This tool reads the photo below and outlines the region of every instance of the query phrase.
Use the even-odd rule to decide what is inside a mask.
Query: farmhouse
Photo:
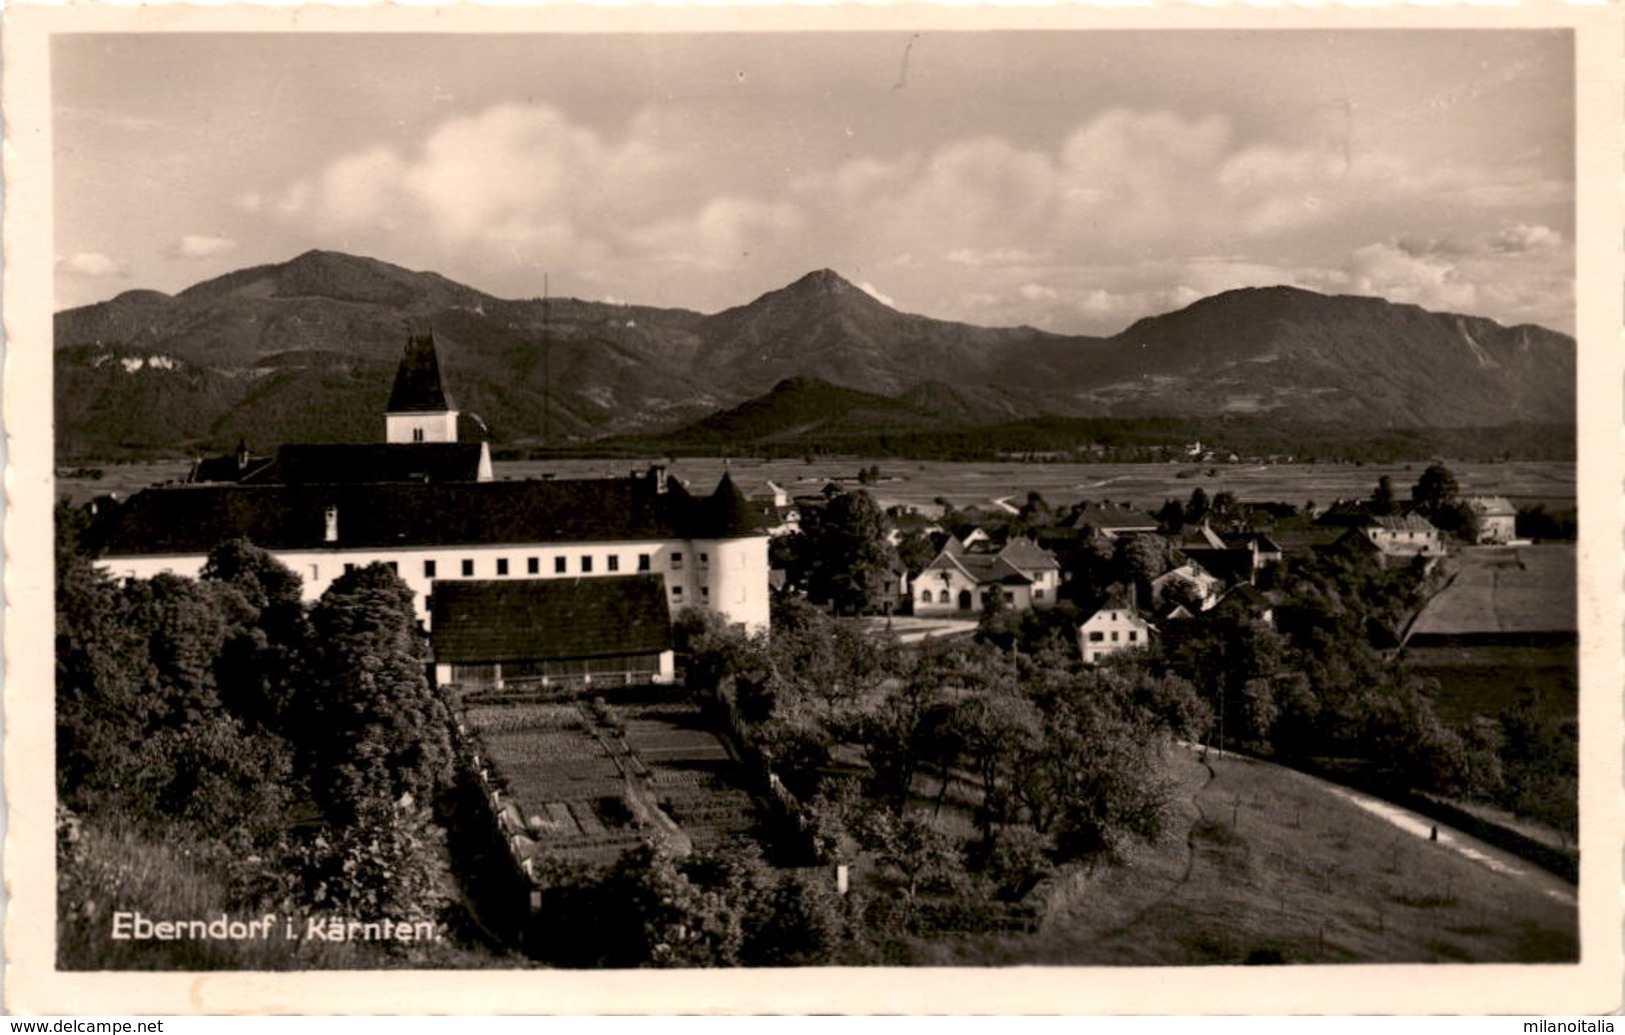
[[[380,478],[367,459],[423,452],[426,467],[456,441],[456,413],[440,385],[432,337],[409,343],[386,418],[385,446],[307,447],[318,459],[284,466],[310,476],[278,483],[210,483],[146,489],[119,506],[100,509],[100,565],[117,576],[145,578],[166,571],[196,578],[212,549],[229,540],[246,539],[270,551],[302,578],[307,599],[317,599],[345,570],[374,563],[386,564],[412,588],[420,620],[430,619],[432,597],[443,582],[488,579],[585,581],[641,574],[659,578],[670,614],[690,605],[712,608],[733,623],[764,631],[769,623],[767,535],[762,512],[748,502],[726,473],[709,496],[695,496],[659,466],[625,478],[499,481],[475,479]],[[402,471],[391,460],[381,468],[387,475]]]
[[[1465,501],[1475,515],[1477,526],[1477,542],[1481,544],[1508,544],[1516,538],[1516,509],[1506,497],[1492,496],[1470,497]]]
[[[1119,586],[1079,627],[1078,636],[1080,652],[1085,663],[1093,664],[1104,658],[1124,652],[1148,647],[1154,629],[1133,604],[1128,593]]]
[[[1419,556],[1439,556],[1445,554],[1438,529],[1419,513],[1400,516],[1376,516],[1369,518],[1365,525],[1358,530],[1358,535],[1372,545],[1382,556],[1390,558],[1409,558]]]
[[[588,580],[450,581],[437,585],[433,601],[432,639],[437,684],[455,683],[469,690],[671,682],[674,668],[671,629],[663,579],[654,575],[628,575]]]
[[[1018,537],[1001,546],[990,541],[979,529],[970,543],[951,537],[933,560],[914,578],[911,590],[914,613],[919,616],[937,616],[975,610],[985,606],[994,592],[1000,594],[1005,606],[1021,611],[1050,608],[1057,600],[1061,567],[1053,555],[1026,538]]]

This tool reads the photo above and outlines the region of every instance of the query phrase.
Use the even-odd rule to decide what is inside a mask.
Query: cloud
[[[180,257],[193,259],[214,257],[231,253],[237,251],[240,246],[238,241],[227,237],[200,235],[184,235],[175,246],[175,251]]]
[[[872,297],[889,307],[896,308],[897,304],[894,299],[878,290],[870,283],[866,281],[862,281],[857,286]]]
[[[119,264],[100,252],[76,252],[69,256],[58,260],[55,267],[62,272],[85,277],[114,277],[123,275],[123,269]]]
[[[1489,243],[1494,250],[1504,253],[1517,253],[1541,251],[1553,251],[1562,246],[1564,239],[1562,234],[1546,226],[1518,224],[1498,232],[1490,238]]]
[[[1379,243],[1358,248],[1349,257],[1350,286],[1355,293],[1380,296],[1391,301],[1413,303],[1427,308],[1456,310],[1471,309],[1477,300],[1477,287],[1462,276],[1455,264],[1446,259],[1415,255],[1391,244]]]
[[[1494,303],[1497,317],[1549,319],[1555,307],[1540,294],[1573,274],[1561,217],[1570,189],[1516,162],[1481,167],[1352,147],[1337,132],[1315,139],[1245,135],[1227,115],[1118,108],[1087,114],[1051,143],[982,133],[893,153],[857,152],[836,163],[797,160],[795,133],[764,140],[719,136],[708,112],[674,102],[644,108],[618,131],[589,126],[546,104],[501,104],[435,125],[417,143],[359,148],[276,190],[240,195],[235,205],[259,218],[287,222],[299,235],[454,273],[492,290],[533,293],[540,269],[565,270],[601,293],[666,304],[735,304],[748,287],[765,291],[816,267],[885,270],[889,295],[917,313],[1099,333],[1226,288],[1272,283],[1378,294],[1449,309]],[[697,279],[665,276],[677,267],[707,274],[697,298]],[[1464,239],[1463,225],[1497,229]]]

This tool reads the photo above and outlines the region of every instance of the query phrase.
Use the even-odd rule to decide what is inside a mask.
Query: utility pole
[[[544,271],[544,291],[542,299],[543,345],[543,365],[544,447],[550,448],[552,444],[551,427],[551,388],[550,365],[551,342],[550,333],[550,311],[551,307],[549,274]]]

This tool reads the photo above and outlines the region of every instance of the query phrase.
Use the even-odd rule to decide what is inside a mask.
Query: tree
[[[833,496],[808,531],[808,594],[814,601],[831,603],[839,614],[857,614],[878,609],[887,601],[890,583],[900,564],[887,538],[887,528],[883,512],[868,493],[861,491]]]
[[[301,578],[272,555],[243,539],[224,544],[211,552],[200,575],[203,582],[228,586],[240,595],[249,612],[224,643],[216,666],[222,699],[228,709],[252,727],[267,728],[288,736],[287,711],[304,678],[303,663],[308,644],[308,617],[303,604]]]
[[[1373,514],[1379,516],[1387,516],[1397,514],[1399,510],[1399,505],[1391,477],[1387,475],[1379,477],[1379,482],[1371,497],[1370,508]]]
[[[1412,492],[1412,501],[1416,509],[1431,520],[1436,520],[1446,507],[1456,502],[1459,492],[1459,486],[1452,472],[1441,464],[1432,464],[1423,472]]]
[[[1178,500],[1168,499],[1154,515],[1165,533],[1171,535],[1177,535],[1184,527],[1186,520],[1184,507]]]
[[[1210,506],[1208,495],[1202,487],[1198,486],[1193,491],[1184,509],[1184,519],[1187,524],[1199,525],[1208,517]]]
[[[335,580],[312,611],[311,693],[302,705],[307,724],[308,763],[314,787],[329,818],[342,825],[358,817],[379,801],[392,804],[408,797],[420,802],[432,802],[450,780],[451,752],[445,710],[428,686],[411,589],[383,564],[372,564],[346,573]]]

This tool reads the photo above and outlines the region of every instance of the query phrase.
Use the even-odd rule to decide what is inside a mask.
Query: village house
[[[1103,603],[1080,624],[1078,632],[1079,649],[1085,664],[1094,664],[1105,658],[1128,651],[1143,649],[1149,646],[1154,628],[1133,604],[1132,594],[1121,586],[1114,586]]]
[[[1026,538],[1016,537],[1004,545],[995,544],[979,529],[968,544],[957,538],[950,538],[935,558],[913,580],[911,591],[915,616],[938,616],[975,611],[986,606],[992,593],[998,593],[1005,606],[1018,611],[1052,608],[1058,597],[1061,567],[1053,555]]]
[[[1508,499],[1498,496],[1477,496],[1464,500],[1474,513],[1477,526],[1476,541],[1480,544],[1508,544],[1516,538],[1516,509]]]
[[[1370,545],[1383,559],[1443,556],[1445,552],[1438,529],[1419,513],[1399,516],[1371,516],[1364,525],[1350,534],[1355,542],[1362,540]]]
[[[1198,610],[1206,611],[1218,601],[1223,589],[1223,581],[1208,572],[1201,564],[1187,560],[1187,562],[1166,572],[1150,581],[1150,599],[1154,606],[1170,600],[1184,599],[1180,592],[1189,594],[1191,598],[1198,603]],[[1190,587],[1182,591],[1175,587]]]
[[[635,574],[658,578],[671,616],[688,605],[711,608],[729,621],[757,631],[769,628],[768,537],[762,513],[746,499],[726,473],[710,495],[693,495],[661,466],[626,478],[551,480],[376,480],[372,471],[323,461],[303,469],[327,471],[332,480],[268,484],[214,483],[153,488],[137,493],[122,505],[99,508],[100,566],[116,576],[146,578],[165,571],[196,578],[213,548],[228,540],[245,539],[269,551],[302,578],[306,599],[316,600],[344,571],[374,563],[386,564],[412,589],[419,618],[428,623],[438,586],[455,580],[555,580],[573,585]],[[455,411],[441,389],[431,339],[410,343],[386,418],[388,445],[408,450],[456,445]],[[366,458],[373,447],[312,447],[336,458]]]
[[[1096,504],[1085,501],[1079,504],[1059,522],[1060,526],[1081,532],[1086,529],[1093,529],[1099,534],[1114,540],[1122,536],[1158,532],[1161,526],[1157,518],[1147,512],[1125,505],[1118,505],[1107,502]]]

